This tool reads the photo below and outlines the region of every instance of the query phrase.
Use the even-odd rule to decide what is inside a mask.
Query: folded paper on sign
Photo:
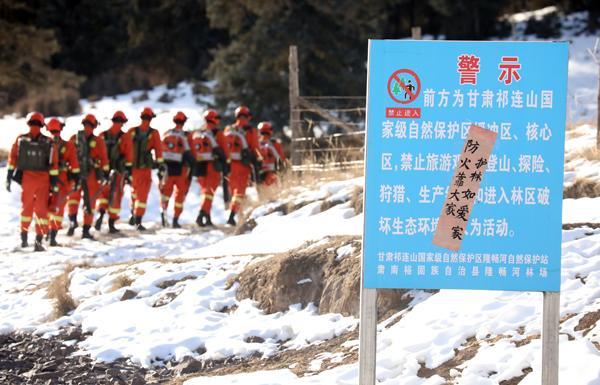
[[[460,249],[468,223],[471,212],[485,172],[487,168],[488,161],[498,133],[475,125],[471,125],[467,138],[462,148],[461,154],[448,190],[448,194],[443,206],[432,244],[455,251]]]

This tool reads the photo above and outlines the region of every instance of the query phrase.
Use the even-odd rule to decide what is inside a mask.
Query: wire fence
[[[364,161],[365,107],[365,96],[322,96],[306,97],[299,97],[299,107],[293,110],[299,118],[291,121],[296,124],[296,131],[297,135],[293,137],[293,151],[297,153],[300,163],[293,166],[293,171],[325,171],[356,168],[362,168]]]

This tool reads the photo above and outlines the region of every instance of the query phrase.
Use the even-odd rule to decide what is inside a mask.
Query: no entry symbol
[[[414,101],[418,96],[421,90],[421,85],[420,80],[416,73],[409,69],[401,69],[394,72],[389,78],[387,87],[390,97],[395,101],[402,104],[408,104]]]

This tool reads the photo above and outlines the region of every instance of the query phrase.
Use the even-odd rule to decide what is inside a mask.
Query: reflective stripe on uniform
[[[158,158],[157,157],[156,162],[161,163],[165,160],[161,157],[162,158]]]
[[[106,204],[108,204],[108,199],[100,198],[102,199],[97,199],[97,205]]]
[[[211,153],[201,153],[195,158],[199,161],[210,161],[214,159],[213,154]]]
[[[63,216],[51,214],[49,219],[55,222],[61,223],[63,220]]]
[[[137,208],[146,208],[146,204],[145,202],[137,201],[136,200],[134,207]]]
[[[51,176],[55,176],[59,175],[59,170],[57,169],[52,169],[54,170],[50,170],[49,173]]]
[[[183,154],[181,153],[166,151],[164,151],[163,154],[164,159],[175,162],[182,162],[183,158]]]
[[[165,202],[170,200],[170,196],[164,195],[165,194],[161,195],[161,199],[164,203]]]
[[[14,170],[15,168],[15,166],[11,164],[8,165],[8,170]]]
[[[115,208],[111,207],[108,209],[109,213],[114,214],[119,214],[120,210],[119,208]]]
[[[75,168],[70,171],[73,173],[78,173],[80,172],[80,168]]]
[[[21,223],[22,222],[30,222],[32,221],[32,217],[22,216],[20,218]]]
[[[176,208],[182,208],[183,206],[183,204],[181,203],[175,203],[174,206]]]
[[[78,200],[70,199],[67,201],[68,206],[69,205],[78,205],[79,203],[79,201]]]
[[[204,194],[203,197],[203,199],[208,200],[213,200],[214,195],[212,194]]]
[[[102,167],[103,171],[109,171],[109,165],[106,165]]]
[[[46,219],[36,218],[36,224],[43,225],[47,225],[49,221],[47,220],[49,219]]]

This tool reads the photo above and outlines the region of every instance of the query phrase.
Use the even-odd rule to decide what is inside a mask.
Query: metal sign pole
[[[559,342],[560,292],[543,292],[543,316],[542,339],[542,385],[558,385],[559,361]]]
[[[364,288],[361,283],[360,308],[359,351],[359,385],[376,385],[376,364],[377,310],[376,306],[377,298],[377,289]]]

